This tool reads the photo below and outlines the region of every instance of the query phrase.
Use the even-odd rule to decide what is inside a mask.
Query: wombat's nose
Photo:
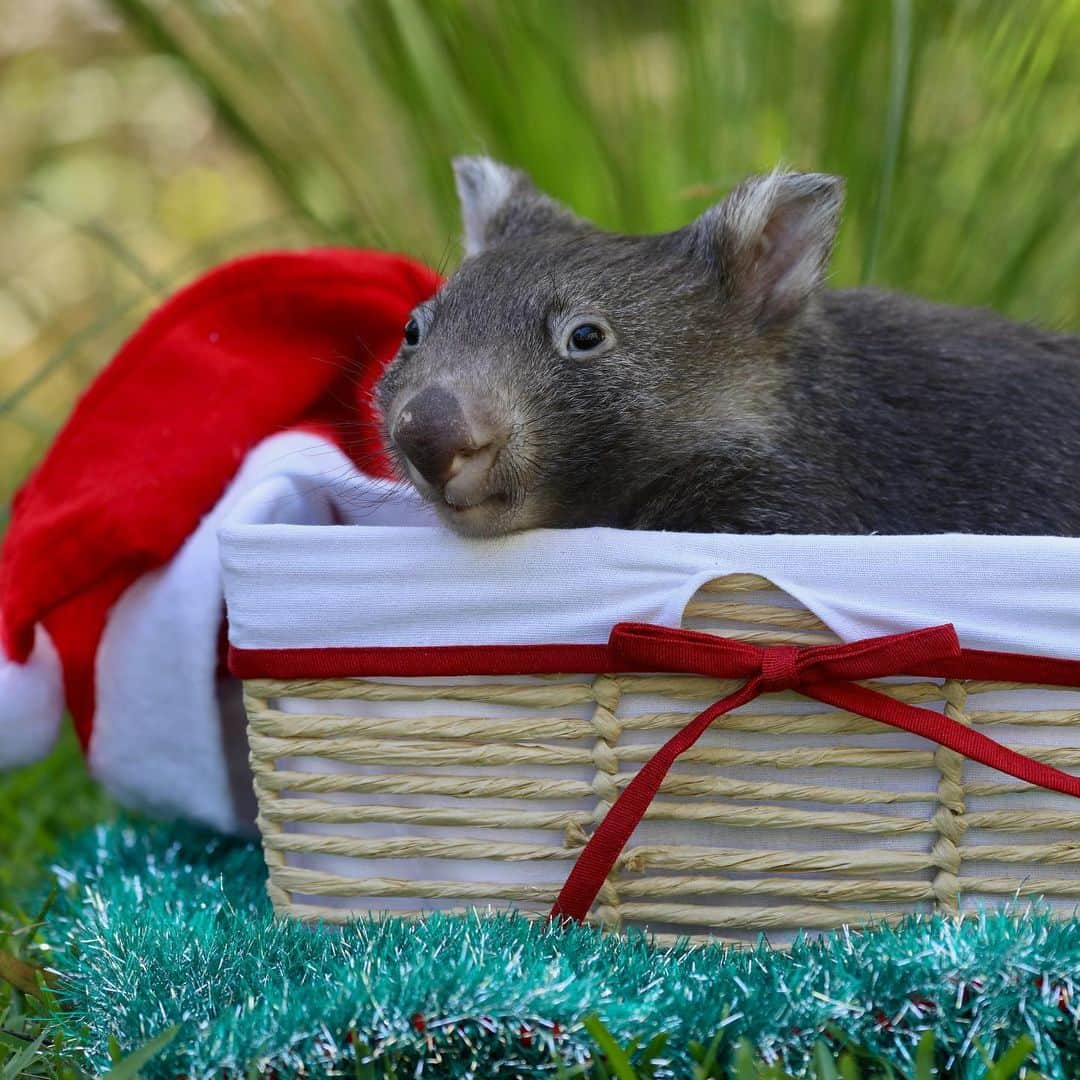
[[[428,483],[441,487],[458,472],[469,459],[488,448],[492,440],[470,424],[458,398],[445,388],[434,386],[421,391],[407,402],[401,411],[391,434],[395,445]]]

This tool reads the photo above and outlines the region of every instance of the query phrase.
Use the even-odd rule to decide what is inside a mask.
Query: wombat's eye
[[[590,311],[580,311],[567,319],[554,322],[551,326],[552,341],[559,353],[566,359],[590,359],[608,353],[617,341],[614,333],[604,316]]]
[[[421,334],[419,324],[415,317],[410,317],[404,328],[404,341],[407,346],[414,347],[419,344]]]
[[[572,329],[569,334],[567,339],[569,351],[576,353],[588,352],[597,348],[604,342],[606,335],[602,328],[592,323],[582,323]]]

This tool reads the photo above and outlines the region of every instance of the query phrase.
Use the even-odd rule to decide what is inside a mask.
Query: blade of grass
[[[0,1074],[3,1080],[13,1080],[28,1075],[30,1066],[39,1057],[46,1038],[44,1030],[34,1041],[12,1055],[4,1064]]]
[[[987,1071],[984,1076],[984,1080],[1012,1080],[1030,1057],[1035,1047],[1034,1041],[1029,1036],[1024,1036],[1006,1051]]]
[[[636,1073],[629,1058],[605,1026],[596,1015],[584,1019],[583,1024],[598,1046],[618,1080],[637,1080]]]
[[[891,0],[892,26],[889,77],[889,94],[879,189],[863,262],[861,281],[866,282],[873,279],[882,237],[889,212],[899,160],[899,154],[907,103],[912,51],[912,23],[913,17],[911,0]]]
[[[175,1025],[166,1029],[118,1062],[101,1080],[135,1080],[140,1070],[175,1038],[179,1031],[179,1027]]]

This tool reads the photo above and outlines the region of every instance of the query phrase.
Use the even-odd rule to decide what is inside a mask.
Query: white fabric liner
[[[688,599],[709,579],[737,572],[762,574],[799,601],[845,640],[953,622],[964,646],[1065,657],[1080,656],[1080,539],[957,535],[894,537],[708,535],[607,529],[539,530],[486,541],[464,540],[434,522],[434,514],[413,492],[358,476],[305,484],[290,476],[274,478],[244,497],[219,533],[232,645],[247,649],[604,642],[615,622],[630,620],[678,625]]]
[[[231,644],[246,649],[603,642],[616,621],[633,620],[679,625],[686,604],[703,582],[732,572],[766,576],[847,640],[952,621],[965,646],[1067,657],[1080,656],[1080,539],[963,536],[855,537],[701,535],[597,529],[540,531],[489,541],[463,541],[436,523],[429,509],[409,490],[341,474],[316,485],[276,477],[241,499],[220,533]],[[737,823],[647,821],[638,826],[631,847],[672,842],[755,852],[928,852],[940,838],[926,828],[880,835],[835,829],[742,827]],[[935,811],[940,775],[935,767],[889,770],[844,767],[824,761],[804,768],[766,763],[719,769],[728,779],[925,792],[925,800],[841,808],[927,823]],[[452,859],[370,860],[290,854],[289,864],[352,877],[546,883],[562,881],[569,862],[468,862]],[[285,711],[377,717],[439,715],[522,717],[526,709],[470,702],[405,703],[279,700]],[[1075,830],[1008,835],[1008,843],[1061,844],[1061,858],[1042,866],[966,862],[963,875],[1078,880],[1080,849]],[[835,744],[840,737],[730,731],[720,721],[698,746],[770,752]],[[490,839],[494,830],[384,824],[291,825],[297,831],[380,838],[401,835]],[[1077,691],[1021,691],[972,698],[973,709],[1080,709]],[[1047,792],[970,797],[967,813],[1019,807],[1078,814],[1076,800]],[[995,725],[987,733],[1016,748],[1080,746],[1075,729]],[[682,711],[688,719],[705,704],[639,695],[621,700],[618,713]],[[438,773],[430,767],[350,766],[313,759],[283,759],[282,768],[321,771]],[[883,729],[881,734],[850,736],[852,746],[932,751],[934,746],[910,734]],[[461,805],[461,801],[436,797],[332,794],[325,800],[424,807]],[[447,906],[446,902],[358,897],[344,903],[357,909],[396,910]],[[501,830],[497,839],[560,848],[562,835],[549,830]],[[817,703],[768,701],[744,708],[743,712],[820,712]],[[731,895],[724,904],[762,909],[799,900]],[[534,766],[527,773],[590,781],[594,770]],[[873,877],[929,883],[935,872],[885,869]],[[618,746],[662,741],[670,732],[624,732]],[[1006,780],[992,770],[966,763],[965,782]],[[779,877],[836,878],[836,873],[807,874],[796,859]],[[532,810],[580,808],[582,802],[529,801]],[[1007,839],[970,828],[963,845]],[[454,767],[455,774],[506,775],[510,769]],[[506,800],[468,799],[470,809],[511,807]],[[964,906],[1009,899],[968,891]],[[853,901],[832,906],[874,913],[884,905]],[[592,707],[556,709],[548,715],[589,717]],[[781,805],[821,812],[826,804],[785,800]],[[723,880],[770,876],[758,870],[720,874]],[[679,762],[674,771],[701,772],[703,766]],[[1077,901],[1062,897],[1055,905],[1071,909]],[[747,803],[726,799],[725,806],[736,811]],[[775,941],[791,937],[778,928]]]

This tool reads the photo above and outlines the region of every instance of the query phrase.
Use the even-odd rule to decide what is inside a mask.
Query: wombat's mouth
[[[512,496],[504,491],[495,491],[469,503],[455,502],[445,493],[433,499],[440,516],[449,527],[461,535],[474,538],[483,538],[503,535],[514,530],[516,505]]]

